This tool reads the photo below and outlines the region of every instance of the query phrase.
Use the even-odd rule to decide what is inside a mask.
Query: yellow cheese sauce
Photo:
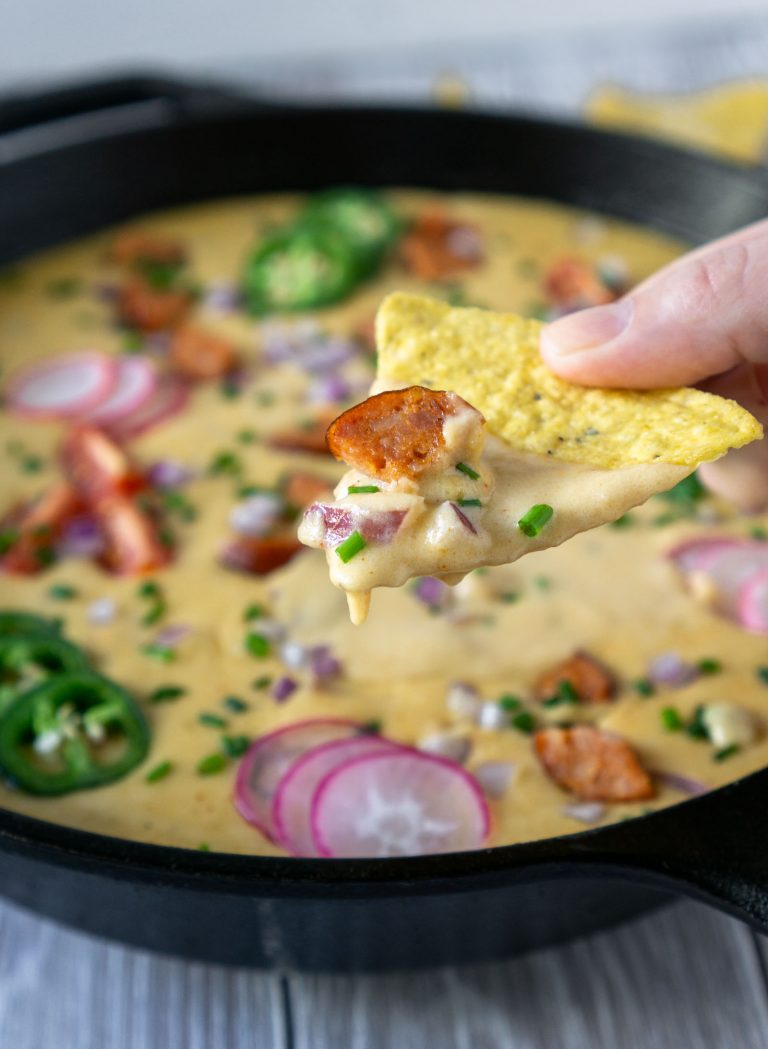
[[[362,628],[350,625],[344,594],[329,583],[323,552],[309,549],[264,579],[226,571],[217,561],[238,487],[233,477],[206,472],[216,453],[235,450],[247,483],[272,486],[285,472],[302,468],[336,483],[344,468],[327,457],[271,450],[263,438],[312,414],[305,398],[309,377],[292,364],[269,365],[261,355],[268,324],[240,313],[215,313],[201,299],[194,320],[235,340],[250,377],[238,397],[225,397],[216,382],[195,387],[187,410],[131,443],[131,451],[142,464],[170,458],[200,472],[183,490],[198,517],[177,527],[179,552],[171,566],[156,574],[169,606],[160,625],[144,627],[137,579],[111,576],[87,561],[66,559],[33,577],[0,576],[1,606],[63,616],[66,634],[93,655],[95,666],[134,693],[151,723],[152,742],[148,761],[117,784],[46,800],[0,786],[0,803],[10,809],[73,827],[150,842],[262,855],[280,851],[238,816],[231,801],[236,761],[215,775],[200,775],[197,764],[219,748],[221,730],[199,723],[203,712],[226,719],[226,732],[254,738],[276,726],[322,715],[380,722],[383,734],[410,744],[449,729],[469,740],[469,771],[491,760],[514,763],[504,797],[491,799],[491,844],[518,842],[583,829],[563,808],[575,800],[547,779],[532,752],[531,736],[510,726],[486,729],[450,709],[445,696],[452,681],[471,682],[488,702],[513,693],[528,703],[536,676],[581,646],[605,661],[622,684],[615,702],[578,711],[630,740],[649,769],[684,774],[714,787],[754,770],[768,762],[767,733],[724,762],[714,762],[712,745],[662,728],[661,710],[673,704],[686,719],[700,702],[733,701],[765,719],[768,691],[755,674],[765,655],[765,641],[714,614],[687,594],[663,552],[682,538],[703,532],[745,534],[760,521],[741,521],[719,506],[726,521],[705,525],[688,517],[662,528],[651,523],[669,508],[656,498],[624,528],[601,527],[515,564],[469,575],[451,594],[451,606],[436,614],[407,588],[377,592],[374,614]],[[566,253],[594,261],[621,259],[635,283],[675,257],[683,247],[650,232],[542,202],[397,190],[388,194],[397,212],[411,217],[433,202],[481,232],[485,261],[444,287],[418,280],[394,260],[343,304],[309,315],[325,331],[347,335],[369,319],[384,294],[399,287],[437,295],[455,294],[457,283],[466,302],[523,313],[539,308],[546,269]],[[111,273],[103,260],[113,231],[26,260],[0,283],[0,362],[3,380],[25,361],[86,348],[121,353],[126,340],[113,325],[111,307],[93,292]],[[189,246],[192,276],[203,285],[237,279],[256,233],[294,214],[298,198],[285,196],[226,201],[146,217],[139,225],[180,238]],[[258,659],[244,648],[246,608],[261,602],[300,644],[327,644],[343,665],[343,674],[323,690],[298,674],[299,688],[281,704],[262,681],[289,673],[273,655]],[[58,423],[28,422],[2,410],[0,428],[3,463],[1,514],[60,475],[55,450],[64,428]],[[689,661],[718,659],[723,670],[645,699],[631,687],[652,658],[672,649]],[[191,627],[170,664],[158,663],[142,652],[160,628],[175,623]],[[607,807],[605,822],[680,800],[684,795],[661,784],[653,802]],[[88,621],[91,603],[106,597],[115,601],[115,619],[100,626]],[[362,397],[374,370],[363,354],[347,368]],[[153,689],[177,685],[185,694],[161,704],[147,701]],[[147,771],[167,759],[173,769],[159,782],[146,782]],[[74,599],[60,603],[50,595],[57,583],[75,588]],[[542,710],[529,702],[542,724],[563,718],[563,709]],[[32,455],[43,460],[37,473],[24,472],[20,458]],[[248,706],[238,714],[222,705],[226,696],[238,696]],[[289,327],[306,324],[305,316],[279,319]]]

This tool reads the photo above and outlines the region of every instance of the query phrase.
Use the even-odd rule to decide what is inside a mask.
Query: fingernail
[[[586,309],[566,316],[552,323],[546,328],[545,333],[548,349],[559,355],[564,356],[593,349],[616,338],[627,328],[632,318],[633,304],[631,299],[627,298],[611,304]]]

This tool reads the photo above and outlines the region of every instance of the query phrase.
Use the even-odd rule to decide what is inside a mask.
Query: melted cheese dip
[[[541,710],[530,698],[536,676],[582,646],[604,661],[622,681],[616,701],[578,711],[630,740],[649,769],[685,775],[716,787],[768,762],[767,733],[727,760],[714,762],[712,745],[663,728],[660,711],[673,704],[686,719],[699,703],[736,702],[762,721],[768,714],[768,689],[755,677],[766,643],[713,613],[687,594],[663,553],[674,543],[701,532],[745,534],[759,522],[735,519],[725,507],[697,504],[726,520],[706,525],[690,515],[659,527],[670,506],[655,498],[623,528],[603,527],[511,566],[471,574],[441,602],[424,602],[413,587],[377,593],[376,613],[362,628],[350,625],[344,595],[328,583],[324,554],[307,550],[264,579],[227,571],[216,561],[241,484],[271,486],[288,471],[303,469],[337,483],[343,469],[327,457],[271,450],[264,438],[308,418],[317,405],[316,377],[292,363],[268,363],[263,350],[275,325],[217,308],[205,290],[237,279],[255,234],[294,215],[298,198],[268,197],[201,206],[150,217],[140,227],[181,238],[189,247],[192,274],[204,289],[194,320],[235,340],[249,375],[238,397],[225,396],[215,382],[195,387],[187,410],[133,442],[130,449],[144,465],[168,458],[196,472],[183,490],[197,517],[177,525],[178,555],[158,577],[169,607],[160,625],[145,627],[137,579],[111,577],[86,560],[66,559],[34,577],[0,576],[1,608],[23,608],[64,618],[66,634],[92,654],[95,666],[134,693],[149,719],[153,739],[148,761],[117,784],[47,800],[0,787],[0,802],[7,808],[66,825],[143,841],[244,853],[279,851],[235,813],[231,800],[236,761],[215,775],[200,776],[198,762],[219,749],[221,730],[199,721],[206,712],[224,717],[228,734],[256,737],[276,726],[320,715],[378,721],[387,736],[413,745],[446,731],[467,741],[469,770],[502,761],[510,774],[507,790],[491,800],[493,845],[573,832],[583,825],[565,811],[573,799],[548,780],[532,753],[531,737],[495,716],[500,696],[519,696],[543,724],[563,718],[563,709]],[[323,331],[345,336],[369,320],[383,295],[397,287],[523,313],[541,311],[546,269],[565,254],[627,269],[631,282],[639,281],[680,253],[682,247],[652,233],[545,203],[489,197],[398,191],[388,194],[395,209],[409,217],[436,203],[480,232],[484,263],[440,285],[418,280],[393,261],[346,302],[311,316]],[[98,287],[112,276],[104,263],[110,232],[23,262],[0,286],[0,361],[3,377],[28,360],[86,348],[121,353],[126,344]],[[276,702],[266,681],[291,673],[274,651],[262,659],[245,650],[245,612],[254,603],[263,604],[293,642],[329,646],[344,672],[323,689],[298,674],[299,688],[283,703]],[[59,424],[26,422],[4,411],[0,413],[0,446],[4,451],[1,513],[60,476],[54,452],[63,431]],[[723,668],[674,691],[664,687],[646,699],[632,687],[652,659],[671,649],[688,661],[717,660]],[[170,664],[158,663],[142,651],[162,627],[180,624],[189,628]],[[362,352],[343,366],[351,398],[332,407],[334,413],[363,396],[374,374],[369,357]],[[610,805],[602,819],[619,819],[680,800],[684,795],[660,781],[658,796],[647,805]],[[482,703],[476,713],[450,699],[454,681],[472,683]],[[207,471],[220,452],[236,452],[239,477]],[[149,703],[151,692],[169,684],[185,690],[176,700]],[[167,777],[147,783],[146,771],[165,760],[173,764]],[[55,601],[52,588],[64,585],[76,591],[71,601]],[[242,699],[247,708],[237,714],[222,703],[228,695]],[[307,315],[284,322],[292,332],[305,330]],[[93,623],[94,609],[114,608],[107,622]],[[23,464],[39,458],[33,473]]]

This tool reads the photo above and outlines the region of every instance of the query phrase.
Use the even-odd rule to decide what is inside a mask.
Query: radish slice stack
[[[461,851],[483,847],[489,832],[489,810],[479,783],[461,765],[367,733],[361,724],[327,719],[301,722],[273,732],[255,742],[240,763],[235,790],[235,805],[242,816],[293,855],[305,857],[385,857]]]
[[[11,377],[6,390],[7,407],[17,414],[33,419],[84,420],[109,429],[121,440],[138,436],[178,412],[185,406],[188,395],[187,386],[174,375],[161,376],[153,360],[145,355],[118,356],[92,351],[83,351],[58,356],[24,367]]]
[[[768,634],[768,543],[735,537],[722,536],[696,539],[674,548],[668,556],[682,573],[692,591],[700,595],[718,612],[754,632]]]

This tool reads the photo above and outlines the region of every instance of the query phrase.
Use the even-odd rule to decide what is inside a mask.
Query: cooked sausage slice
[[[584,650],[575,653],[540,676],[535,685],[535,694],[540,701],[557,695],[558,689],[562,682],[567,682],[571,687],[580,701],[586,703],[602,703],[612,700],[616,691],[616,681],[612,673],[600,662]]]
[[[119,493],[114,493],[103,497],[96,503],[94,510],[105,541],[105,548],[101,561],[105,568],[118,575],[142,575],[166,566],[170,562],[172,553],[168,544],[163,542],[155,521],[129,498]]]
[[[12,574],[27,575],[36,574],[56,559],[56,545],[64,527],[82,507],[76,491],[67,483],[57,483],[32,502],[13,511],[0,522],[0,530],[12,538],[10,546],[0,557],[0,569]]]
[[[160,289],[154,288],[139,276],[129,276],[120,286],[117,299],[117,311],[120,320],[129,327],[148,333],[176,328],[184,319],[192,306],[192,297],[188,290],[182,289]]]
[[[344,412],[328,428],[328,444],[333,455],[368,475],[389,481],[405,477],[416,477],[434,465],[445,445],[444,426],[446,419],[464,409],[475,411],[466,402],[455,394],[413,386],[401,390],[389,391],[373,396]]]
[[[220,563],[227,568],[248,574],[259,576],[266,575],[285,564],[303,548],[294,534],[283,534],[265,537],[256,537],[238,536],[228,541],[220,553]]]
[[[119,266],[132,266],[147,262],[173,265],[184,263],[186,256],[185,245],[177,239],[136,229],[126,229],[117,235],[110,248],[110,258]]]
[[[72,430],[62,443],[60,454],[63,470],[73,487],[86,502],[93,502],[105,494],[117,492],[128,493],[136,491],[143,486],[144,480],[140,472],[121,446],[103,431],[91,426],[83,425]]]
[[[473,227],[451,221],[443,212],[437,209],[430,209],[418,217],[402,240],[400,246],[400,256],[407,270],[422,279],[430,281],[440,280],[477,265],[482,257],[477,231]]]
[[[533,741],[535,753],[549,776],[561,787],[583,799],[612,803],[644,800],[653,797],[655,792],[651,777],[641,764],[637,754],[626,740],[585,723],[568,728],[553,727],[537,730]]]
[[[330,498],[332,491],[332,486],[330,482],[323,478],[310,473],[298,471],[287,476],[282,487],[282,494],[285,501],[290,507],[303,508],[314,502]]]
[[[565,257],[556,261],[549,270],[545,282],[545,289],[549,297],[558,305],[566,309],[571,309],[603,304],[613,301],[618,297],[617,293],[602,283],[596,273],[593,264],[583,259],[572,257]]]
[[[269,437],[268,442],[271,447],[279,450],[297,452],[328,455],[330,453],[326,438],[328,427],[333,416],[329,415],[320,415],[303,426],[275,433]]]
[[[171,343],[169,361],[174,371],[191,380],[211,380],[221,378],[232,371],[237,362],[236,349],[228,339],[189,325],[185,325],[175,331]]]

